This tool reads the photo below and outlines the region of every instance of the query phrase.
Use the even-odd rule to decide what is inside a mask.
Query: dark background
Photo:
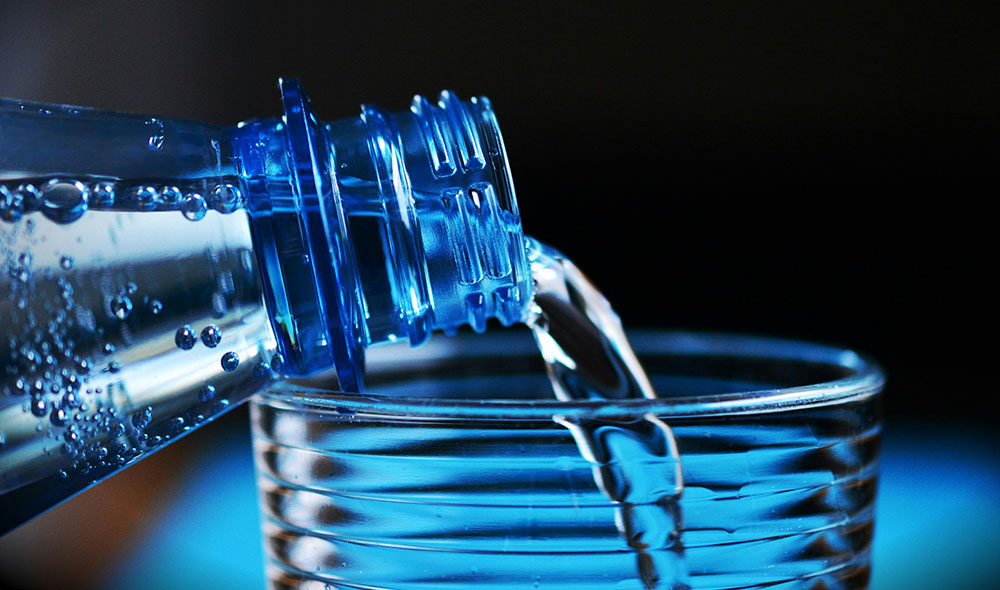
[[[994,270],[991,201],[995,200],[1000,106],[997,14],[982,3],[751,3],[516,3],[336,2],[306,6],[289,3],[104,3],[5,3],[0,11],[0,96],[229,123],[281,113],[276,77],[299,76],[322,118],[355,116],[362,101],[404,110],[414,92],[434,96],[441,88],[492,97],[505,134],[526,232],[558,247],[580,265],[611,300],[627,325],[677,327],[783,335],[849,345],[876,357],[888,369],[890,415],[990,419],[996,414],[972,407],[990,393],[983,384],[995,347],[973,343],[993,340],[993,299],[983,285]]]
[[[991,425],[997,412],[984,401],[994,397],[995,301],[988,277],[996,273],[995,213],[1000,125],[1000,19],[991,3],[940,2],[636,3],[529,2],[525,3],[337,2],[318,4],[234,2],[0,3],[0,96],[227,123],[281,113],[276,78],[298,75],[323,119],[355,116],[362,101],[404,110],[414,92],[432,96],[444,88],[491,97],[503,128],[526,232],[558,247],[579,264],[608,296],[628,326],[690,328],[787,336],[851,346],[881,361],[889,375],[887,412],[891,421]]]

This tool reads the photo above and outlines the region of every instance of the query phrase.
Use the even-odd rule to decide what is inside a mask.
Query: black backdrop
[[[299,76],[324,119],[353,115],[363,100],[402,110],[414,92],[432,94],[443,88],[492,97],[507,141],[525,228],[575,259],[612,300],[627,325],[690,328],[782,335],[849,345],[878,358],[890,372],[889,416],[959,420],[991,419],[995,412],[972,408],[997,390],[986,381],[993,368],[994,300],[986,286],[997,265],[991,208],[997,194],[998,68],[997,16],[991,8],[958,2],[869,3],[683,3],[316,3],[191,2],[135,3],[121,1],[90,3],[0,3],[0,96],[224,122],[280,113],[275,81],[279,75]]]

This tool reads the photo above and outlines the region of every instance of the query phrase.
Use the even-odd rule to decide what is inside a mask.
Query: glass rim
[[[845,377],[797,386],[738,390],[730,393],[704,394],[663,398],[601,401],[519,400],[508,399],[464,400],[423,398],[342,392],[310,386],[299,382],[279,382],[254,398],[256,404],[264,396],[268,404],[294,407],[299,411],[378,415],[417,418],[500,420],[551,420],[555,415],[563,418],[620,419],[651,413],[663,419],[761,414],[792,411],[866,400],[880,393],[885,385],[885,375],[879,364],[864,355],[843,347],[775,337],[708,332],[661,330],[628,330],[629,338],[640,359],[648,355],[736,357],[760,361],[781,361],[818,364],[850,372]],[[400,371],[424,366],[430,361],[448,358],[523,357],[538,350],[524,346],[510,346],[513,339],[508,332],[433,338],[425,345],[397,355],[395,347],[377,347],[369,351],[370,356],[383,361],[391,359]]]

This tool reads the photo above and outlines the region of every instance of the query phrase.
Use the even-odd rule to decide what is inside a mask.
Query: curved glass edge
[[[843,378],[801,386],[738,391],[733,393],[650,399],[566,402],[555,400],[442,400],[406,398],[338,392],[296,383],[281,382],[262,394],[270,405],[285,406],[303,411],[345,414],[359,413],[397,417],[453,419],[510,420],[550,420],[555,415],[571,418],[623,419],[649,412],[668,418],[752,415],[783,412],[864,401],[881,393],[886,381],[884,371],[875,361],[850,349],[789,339],[719,333],[642,330],[628,332],[630,341],[640,358],[651,353],[684,356],[736,356],[752,359],[817,363],[848,370],[851,374]],[[455,356],[476,356],[517,357],[531,351],[525,346],[510,346],[509,334],[466,336],[441,339],[399,357],[395,370],[405,370],[406,366],[418,367],[431,360]]]

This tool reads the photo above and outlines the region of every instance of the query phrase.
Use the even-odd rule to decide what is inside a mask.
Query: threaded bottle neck
[[[531,282],[522,231],[502,137],[488,99],[462,101],[445,91],[435,105],[423,97],[414,98],[409,111],[389,113],[375,106],[364,105],[360,116],[321,125],[314,117],[296,81],[284,80],[281,85],[285,107],[285,117],[243,126],[235,133],[236,150],[244,155],[254,235],[265,272],[265,296],[290,373],[302,375],[336,365],[343,389],[361,387],[364,347],[403,338],[417,346],[435,329],[452,332],[465,323],[482,332],[491,317],[506,325],[523,320],[531,294]]]
[[[406,337],[413,345],[423,342],[433,329],[452,331],[465,323],[482,332],[491,316],[508,325],[521,320],[524,304],[531,293],[524,248],[524,240],[502,139],[489,103],[485,98],[464,102],[445,91],[436,105],[421,96],[414,97],[409,112],[390,113],[366,104],[359,119],[337,121],[327,126],[335,155],[337,180],[358,265],[366,312],[366,342],[370,344]]]

